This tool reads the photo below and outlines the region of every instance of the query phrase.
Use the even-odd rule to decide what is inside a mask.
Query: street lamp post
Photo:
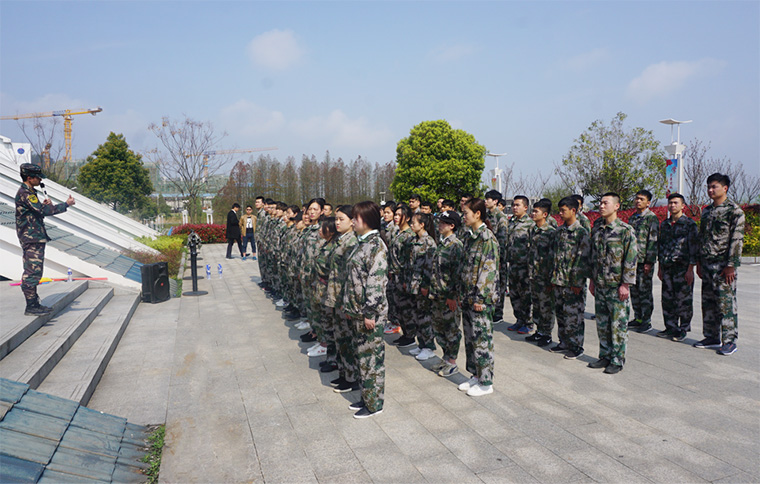
[[[486,155],[495,158],[496,164],[495,168],[491,171],[492,175],[491,180],[491,184],[492,188],[497,190],[504,196],[502,189],[503,179],[503,171],[499,167],[499,157],[506,156],[506,153],[501,154],[497,154],[488,152]]]
[[[671,144],[664,147],[670,158],[667,163],[666,170],[667,195],[674,192],[683,194],[684,182],[684,169],[682,156],[685,146],[680,143],[680,124],[692,123],[692,120],[684,121],[680,121],[670,118],[659,121],[660,123],[670,125],[671,127]],[[677,125],[677,137],[674,142],[673,130]]]

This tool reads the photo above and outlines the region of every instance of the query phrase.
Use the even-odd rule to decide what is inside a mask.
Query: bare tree
[[[72,167],[66,167],[62,161],[65,150],[65,143],[61,136],[57,136],[62,117],[50,117],[48,118],[35,118],[18,120],[18,125],[24,136],[31,146],[33,153],[39,156],[40,166],[46,171],[46,175],[52,179],[65,185],[70,184],[73,172]]]
[[[160,125],[153,123],[148,127],[158,138],[162,146],[152,154],[160,172],[182,195],[188,198],[188,207],[191,220],[196,221],[200,220],[200,198],[206,188],[206,178],[217,173],[231,158],[227,156],[216,156],[209,153],[214,150],[222,139],[226,137],[226,133],[217,134],[211,123],[196,121],[186,116],[181,120],[174,120],[164,116]]]

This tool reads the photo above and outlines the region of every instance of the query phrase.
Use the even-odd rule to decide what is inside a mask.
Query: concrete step
[[[37,331],[18,346],[0,362],[0,377],[25,383],[36,389],[44,379],[72,346],[113,296],[113,288],[95,288],[88,290],[75,299],[67,308],[48,321]]]
[[[86,331],[43,381],[37,390],[78,402],[82,405],[86,405],[96,388],[130,320],[140,301],[139,293],[125,293],[113,297],[92,322]]]
[[[0,319],[0,361],[4,358],[46,323],[53,318],[74,300],[88,289],[88,281],[75,281],[70,283],[62,282],[56,282],[40,285],[38,289],[38,294],[42,304],[53,308],[52,313],[41,316],[24,316],[25,302],[19,287],[4,284],[0,286],[0,296],[2,300],[1,306],[3,315]]]

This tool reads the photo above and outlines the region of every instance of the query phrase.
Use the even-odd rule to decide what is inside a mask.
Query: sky
[[[164,117],[210,122],[217,133],[227,133],[216,149],[248,149],[277,146],[270,154],[284,162],[288,156],[316,155],[351,160],[361,155],[371,162],[393,162],[397,143],[420,121],[442,119],[470,133],[492,153],[506,153],[500,164],[514,164],[515,174],[551,173],[578,137],[594,120],[610,121],[618,111],[627,113],[626,128],[643,127],[665,144],[670,143],[671,129],[657,121],[664,119],[694,120],[681,128],[681,142],[697,139],[711,144],[710,155],[742,162],[749,173],[760,174],[760,1],[529,2],[507,1],[395,2],[391,1],[309,2],[22,1],[1,0],[0,15],[0,115],[100,107],[101,114],[74,116],[74,158],[86,158],[113,132],[123,134],[134,151],[156,148],[159,140],[146,128]],[[0,134],[24,142],[16,121],[0,121]]]

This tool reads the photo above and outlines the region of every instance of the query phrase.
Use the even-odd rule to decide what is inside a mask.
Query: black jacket
[[[236,240],[241,238],[241,233],[239,225],[239,220],[235,211],[231,209],[227,216],[226,233],[226,238],[229,240]]]

